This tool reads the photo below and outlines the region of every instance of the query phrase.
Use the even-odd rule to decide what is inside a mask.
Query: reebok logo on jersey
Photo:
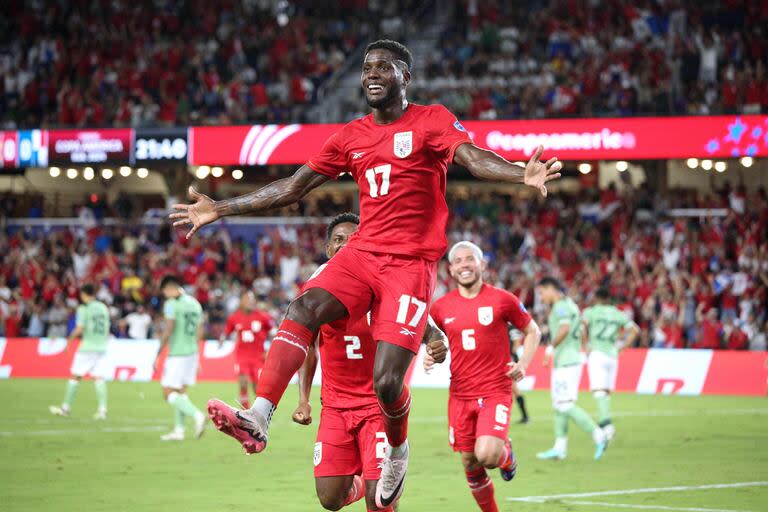
[[[404,327],[403,327],[400,332],[400,334],[406,335],[411,337],[412,338],[415,336],[416,332],[410,330]]]
[[[352,155],[352,159],[358,159],[362,157],[365,153],[364,150],[363,152],[353,152]]]
[[[456,318],[454,317],[448,317],[450,318],[446,318],[444,324],[446,325],[451,323],[455,321]]]

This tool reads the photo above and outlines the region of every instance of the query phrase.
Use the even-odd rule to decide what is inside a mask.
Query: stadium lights
[[[699,164],[699,160],[696,158],[688,158],[686,162],[688,167],[691,169],[695,169],[697,168]]]
[[[719,161],[714,164],[714,166],[715,170],[720,173],[724,173],[727,168],[727,163],[723,161]]]
[[[69,179],[73,179],[77,178],[78,174],[78,173],[77,169],[72,168],[68,168],[66,174]]]
[[[701,168],[706,171],[711,170],[713,166],[713,164],[712,160],[702,160],[701,163]]]
[[[749,156],[745,156],[740,159],[740,162],[743,167],[748,168],[752,166],[754,162],[753,158]]]
[[[592,168],[591,164],[587,163],[582,163],[578,165],[578,171],[583,174],[588,174],[591,172]]]
[[[242,179],[243,177],[243,171],[239,169],[236,169],[232,171],[232,175],[233,179],[238,180]]]
[[[625,172],[628,168],[629,164],[625,161],[617,161],[615,164],[617,171],[621,172]]]
[[[114,171],[108,168],[104,168],[101,172],[102,178],[106,179],[107,180],[111,179],[114,175]]]
[[[137,171],[137,176],[142,179],[146,178],[147,177],[149,173],[148,169],[144,168],[138,168]]]
[[[61,173],[61,172],[60,168],[56,167],[51,167],[49,170],[49,172],[50,176],[54,178],[58,177]]]
[[[127,166],[121,166],[119,170],[121,176],[126,177],[130,176],[132,172],[132,171],[131,167]]]
[[[199,166],[197,169],[196,173],[196,177],[201,180],[206,178],[209,174],[210,172],[210,168],[211,167],[203,165],[205,166]]]
[[[95,175],[94,169],[91,167],[85,167],[83,171],[83,175],[84,179],[89,180],[89,181],[94,179]]]
[[[222,167],[213,167],[211,170],[211,175],[216,178],[223,176],[224,172]]]

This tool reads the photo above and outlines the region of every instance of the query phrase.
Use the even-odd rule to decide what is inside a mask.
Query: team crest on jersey
[[[315,467],[319,465],[322,459],[322,442],[316,442],[314,446],[314,450],[313,463]]]
[[[487,307],[478,307],[478,320],[481,325],[486,326],[490,325],[493,320],[493,309],[492,305]]]
[[[412,153],[413,147],[412,135],[412,131],[405,132],[399,132],[394,135],[394,155],[400,158],[404,158],[408,156]]]

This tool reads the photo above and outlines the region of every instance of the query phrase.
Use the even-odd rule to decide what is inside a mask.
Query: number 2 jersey
[[[445,200],[447,167],[452,161],[457,146],[472,141],[463,127],[443,105],[424,105],[410,104],[402,116],[392,123],[385,125],[375,124],[372,114],[350,122],[328,139],[320,153],[308,161],[307,165],[316,172],[334,178],[346,172],[350,173],[359,186],[361,227],[350,239],[349,246],[370,252],[390,253],[436,261],[443,256],[447,245],[445,234],[449,211]]]
[[[225,336],[230,336],[234,331],[236,335],[235,356],[237,362],[262,362],[264,357],[264,344],[270,331],[274,326],[274,321],[269,315],[261,311],[256,310],[249,312],[238,310],[228,317],[225,327]]]
[[[512,380],[506,375],[511,357],[508,323],[522,331],[528,326],[531,316],[515,295],[499,288],[484,283],[479,294],[473,298],[465,298],[455,289],[437,300],[431,307],[430,314],[437,325],[448,336],[451,359],[450,367],[451,373],[450,395],[462,399],[473,399],[511,393]]]

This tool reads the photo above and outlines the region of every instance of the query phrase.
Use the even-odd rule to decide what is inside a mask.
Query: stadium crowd
[[[532,292],[536,281],[548,273],[561,277],[569,294],[584,308],[599,285],[608,285],[619,304],[641,327],[640,346],[765,350],[768,325],[768,200],[764,190],[749,195],[742,188],[726,188],[711,196],[677,192],[661,195],[642,189],[624,195],[611,188],[598,194],[589,191],[578,197],[553,196],[545,202],[530,201],[495,193],[449,194],[454,213],[448,231],[450,243],[468,238],[486,249],[489,282],[513,291],[539,316],[545,313]],[[316,217],[313,223],[264,226],[253,239],[243,239],[231,228],[219,226],[189,240],[167,225],[136,227],[139,223],[111,226],[81,224],[57,231],[7,230],[0,238],[0,251],[5,255],[0,271],[0,332],[5,336],[65,336],[73,327],[78,285],[87,281],[98,283],[98,297],[111,307],[114,335],[141,338],[156,335],[161,301],[157,284],[166,272],[180,273],[188,289],[201,301],[207,314],[206,336],[218,338],[227,315],[236,309],[241,291],[250,287],[259,296],[262,306],[278,319],[302,282],[324,261],[324,222]],[[671,208],[725,208],[725,217],[670,217],[665,213]],[[295,215],[339,213],[329,203],[316,203],[304,211],[282,212]],[[448,291],[451,282],[445,261],[440,264],[437,297]]]

